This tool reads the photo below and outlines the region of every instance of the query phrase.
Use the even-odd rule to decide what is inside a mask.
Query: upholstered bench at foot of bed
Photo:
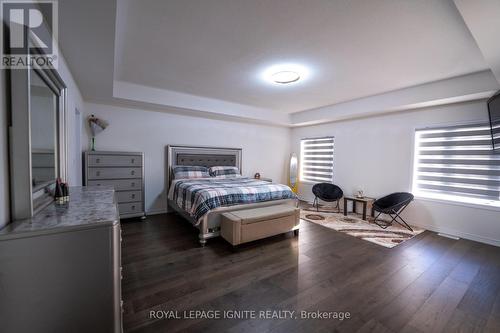
[[[271,206],[241,210],[226,213],[222,214],[221,223],[221,236],[234,246],[244,243],[292,231],[298,233],[300,218],[300,209],[292,206],[283,204]]]

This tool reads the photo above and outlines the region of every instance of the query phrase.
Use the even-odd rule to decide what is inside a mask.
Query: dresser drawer
[[[142,168],[137,168],[119,167],[115,168],[111,167],[105,168],[88,168],[88,180],[97,179],[116,179],[137,178],[142,178]]]
[[[142,201],[142,192],[140,191],[120,191],[115,193],[118,201],[118,203],[126,203],[138,201]]]
[[[133,202],[131,203],[122,203],[118,205],[119,209],[119,214],[121,215],[128,214],[141,213],[143,212],[142,203],[140,202]]]
[[[114,186],[114,187],[116,191],[135,190],[141,190],[142,188],[142,180],[140,179],[124,179],[120,180],[89,180],[88,183],[89,186]]]
[[[132,217],[145,217],[144,210],[145,206],[144,201],[144,187],[145,185],[143,177],[144,173],[144,154],[139,152],[109,151],[89,152],[85,152],[85,184],[89,186],[112,186],[115,190],[115,200],[119,209],[120,219]]]
[[[142,166],[142,155],[88,155],[88,167],[113,166],[128,166],[132,167],[136,166],[138,167]]]

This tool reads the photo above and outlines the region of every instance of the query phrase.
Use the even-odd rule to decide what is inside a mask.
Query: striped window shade
[[[489,125],[485,124],[468,125],[417,130],[415,134],[415,152],[413,182],[413,191],[417,196],[449,200],[470,203],[484,204],[500,206],[500,154],[495,154],[492,149],[492,143]]]
[[[334,145],[334,137],[325,137],[321,138],[301,139],[301,159],[300,178],[302,181],[321,182],[333,182],[333,167]]]

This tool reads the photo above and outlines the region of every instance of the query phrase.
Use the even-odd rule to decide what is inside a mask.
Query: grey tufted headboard
[[[214,166],[236,166],[236,155],[232,154],[207,154],[177,153],[176,156],[175,165],[203,166],[209,167]]]
[[[171,181],[171,175],[172,167],[178,165],[191,165],[211,167],[212,166],[237,166],[242,173],[242,148],[229,148],[207,147],[184,146],[176,145],[168,145],[166,148],[166,184],[167,194]]]

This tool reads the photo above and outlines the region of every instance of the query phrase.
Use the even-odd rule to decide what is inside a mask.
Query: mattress
[[[198,225],[206,214],[219,207],[265,202],[274,200],[293,199],[297,197],[287,185],[277,184],[245,177],[225,178],[211,178],[185,179],[174,180],[170,187],[168,198],[176,203],[179,207],[190,215]]]

